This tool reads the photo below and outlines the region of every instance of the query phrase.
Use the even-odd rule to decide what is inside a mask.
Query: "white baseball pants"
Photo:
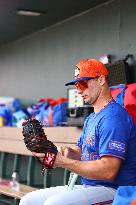
[[[31,192],[27,194],[23,197],[22,198],[19,205],[96,205],[98,204],[102,205],[109,204],[107,205],[112,204],[112,201],[116,192],[116,190],[112,188],[108,188],[103,186],[97,186],[79,185],[75,185],[74,189],[71,191],[67,191],[67,186],[60,186],[42,189],[35,191]]]

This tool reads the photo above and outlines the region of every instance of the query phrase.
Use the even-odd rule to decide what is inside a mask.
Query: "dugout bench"
[[[61,168],[57,168],[53,169],[52,174],[49,174],[45,169],[44,177],[40,175],[42,167],[32,155],[30,151],[26,149],[25,145],[24,145],[22,133],[22,129],[18,128],[10,127],[2,127],[0,130],[0,177],[1,181],[0,184],[0,200],[5,204],[18,204],[21,197],[27,193],[37,189],[60,185],[65,185],[67,184],[70,172],[67,170]],[[75,146],[76,142],[82,131],[82,129],[75,127],[49,127],[44,129],[48,139],[52,141],[56,146]],[[8,180],[10,180],[12,174],[15,170],[19,173],[20,191],[18,192],[13,192],[8,184]]]

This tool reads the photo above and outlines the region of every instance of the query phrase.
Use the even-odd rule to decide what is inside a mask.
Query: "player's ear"
[[[104,75],[101,75],[98,79],[98,81],[100,85],[104,85],[106,81],[106,79]]]

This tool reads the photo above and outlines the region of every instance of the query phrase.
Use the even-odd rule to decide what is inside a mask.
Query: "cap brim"
[[[69,82],[65,84],[65,86],[72,85],[73,85],[77,82],[88,80],[93,79],[90,77],[83,77],[81,78],[76,78]]]

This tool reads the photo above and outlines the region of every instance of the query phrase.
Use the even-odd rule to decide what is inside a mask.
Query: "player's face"
[[[100,95],[101,91],[101,87],[99,83],[99,79],[98,81],[99,78],[95,78],[87,81],[80,81],[82,82],[81,86],[80,83],[78,86],[76,85],[78,93],[82,95],[80,96],[82,96],[85,103],[90,103],[88,104],[94,105]]]

